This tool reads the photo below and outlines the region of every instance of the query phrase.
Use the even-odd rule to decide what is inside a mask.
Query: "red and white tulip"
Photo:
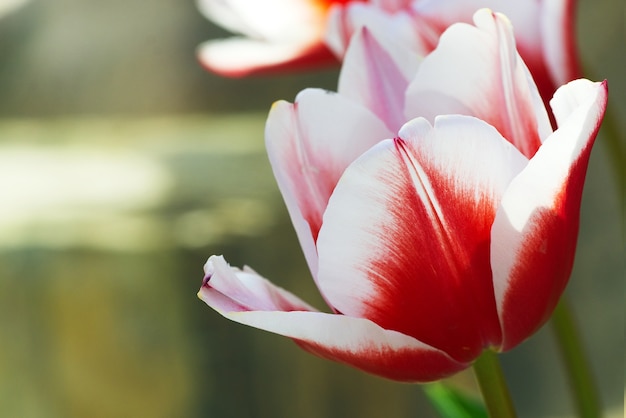
[[[211,256],[205,266],[205,278],[198,294],[209,306],[231,320],[289,337],[310,352],[393,380],[426,382],[446,377],[467,367],[485,350],[509,351],[533,334],[550,316],[567,283],[574,259],[581,197],[588,159],[606,106],[607,85],[579,79],[559,88],[550,104],[559,128],[553,131],[535,84],[516,50],[511,24],[504,16],[483,9],[474,15],[475,26],[459,22],[446,30],[434,51],[422,60],[405,45],[377,31],[366,28],[358,29],[347,51],[337,94],[315,89],[302,90],[293,104],[281,101],[273,106],[266,125],[266,142],[270,160],[313,277],[331,312],[321,312],[249,269],[231,268],[221,256]]]

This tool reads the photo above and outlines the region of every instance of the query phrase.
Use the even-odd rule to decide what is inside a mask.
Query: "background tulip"
[[[322,313],[248,269],[230,268],[222,257],[211,257],[205,266],[206,275],[198,296],[228,319],[290,337],[308,351],[394,380],[431,381],[454,373],[470,365],[484,349],[507,350],[516,346],[539,328],[549,317],[569,278],[574,255],[581,195],[588,158],[606,105],[606,84],[580,80],[560,88],[551,104],[559,127],[553,134],[537,91],[516,51],[511,27],[507,19],[484,9],[475,15],[476,27],[460,23],[446,30],[436,50],[421,63],[403,53],[405,46],[375,36],[368,29],[359,30],[347,52],[338,94],[314,90],[303,90],[293,104],[278,102],[271,110],[266,129],[266,141],[271,163],[314,279],[333,313]],[[438,114],[418,114],[426,103]]]
[[[468,1],[450,0],[333,0],[318,1],[308,0],[266,0],[255,2],[236,0],[221,1],[211,0],[198,0],[198,7],[202,13],[217,24],[244,36],[206,42],[199,47],[198,54],[201,63],[209,70],[225,76],[236,77],[268,72],[314,68],[336,62],[326,45],[339,57],[343,57],[351,36],[359,26],[374,24],[395,37],[401,38],[410,43],[415,51],[421,55],[427,54],[434,49],[441,34],[450,25],[456,22],[471,22],[473,13],[480,8],[488,7],[509,17],[516,28],[516,38],[519,51],[531,71],[546,105],[558,86],[582,76],[575,36],[575,0],[550,0],[515,2],[500,0],[472,0]]]

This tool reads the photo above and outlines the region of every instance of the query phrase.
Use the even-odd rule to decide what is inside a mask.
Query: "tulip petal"
[[[437,114],[463,114],[477,117],[494,126],[529,159],[539,147],[542,139],[548,136],[551,131],[550,123],[541,99],[525,65],[515,50],[515,42],[510,22],[503,16],[484,9],[477,12],[474,17],[476,27],[462,23],[453,25],[441,36],[439,45],[422,63],[414,80],[407,91],[406,117],[422,116],[432,121]]]
[[[590,152],[605,110],[607,97],[607,83],[593,83],[587,80],[577,80],[559,89],[551,102],[559,127],[545,142],[526,167],[513,181],[504,195],[493,225],[491,255],[496,301],[503,328],[503,351],[512,348],[536,331],[550,316],[569,279],[573,263],[579,222],[581,196]]]
[[[365,108],[337,94],[317,89],[306,89],[298,95],[293,105],[282,101],[275,103],[270,112],[266,126],[266,143],[268,155],[275,175],[312,273],[315,278],[317,270],[317,255],[315,244],[328,200],[339,178],[347,166],[363,152],[382,139],[393,135],[375,115]]]
[[[435,26],[446,28],[452,23],[461,22],[470,23],[472,14],[481,7],[487,7],[508,17],[515,28],[515,36],[518,50],[532,74],[541,96],[547,104],[558,86],[581,76],[581,72],[574,30],[576,1],[570,0],[518,1],[498,0],[465,0],[461,2],[457,0],[426,0],[415,2],[414,9],[420,20],[425,19],[430,22],[435,22]]]
[[[437,117],[434,128],[423,118],[410,121],[400,131],[400,138],[384,141],[370,150],[347,168],[330,199],[318,240],[319,268],[318,285],[336,310],[347,315],[368,318],[385,328],[402,332],[446,352],[459,361],[471,361],[487,346],[499,346],[500,330],[493,293],[489,260],[490,230],[500,198],[512,178],[523,168],[527,160],[492,127],[475,118],[462,116]]]
[[[273,285],[250,270],[246,271],[230,268],[222,257],[212,256],[205,266],[207,276],[198,295],[204,302],[228,319],[294,339],[296,343],[306,350],[321,357],[344,363],[374,374],[396,380],[425,382],[440,379],[466,368],[468,364],[455,361],[442,351],[435,349],[399,332],[386,330],[368,320],[340,315],[316,312],[290,293]]]
[[[394,39],[390,40],[383,36],[376,37],[367,27],[363,27],[353,36],[345,57],[339,80],[338,92],[342,95],[362,104],[372,111],[386,124],[390,131],[395,132],[406,122],[404,116],[405,92],[419,65],[419,57]]]
[[[198,48],[197,53],[198,59],[205,68],[219,75],[230,77],[239,77],[306,68],[320,67],[330,63],[336,63],[336,59],[323,45],[314,43],[270,42],[246,38],[235,37],[231,38],[204,42]]]

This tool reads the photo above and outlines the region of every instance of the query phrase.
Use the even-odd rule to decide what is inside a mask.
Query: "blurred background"
[[[291,100],[302,87],[336,88],[337,71],[237,80],[226,79],[204,72],[195,59],[195,47],[204,40],[227,35],[200,15],[192,0],[112,0],[104,2],[79,0],[31,1],[0,18],[0,417],[302,417],[435,417],[419,386],[394,383],[307,355],[288,340],[226,321],[196,298],[204,262],[210,254],[224,254],[233,265],[247,265],[322,308],[267,162],[263,145],[263,125],[270,103],[280,98]],[[577,316],[608,417],[624,417],[624,223],[615,179],[602,131],[592,155],[584,196],[577,261],[567,292]],[[515,402],[522,417],[572,417],[571,401],[549,325],[530,340],[502,357]],[[625,7],[622,0],[583,0],[578,7],[578,36],[589,78],[609,80],[611,108],[626,130],[626,92]],[[462,374],[457,380],[462,386],[472,381]]]

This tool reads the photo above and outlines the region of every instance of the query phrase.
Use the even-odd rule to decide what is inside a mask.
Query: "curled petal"
[[[318,283],[332,306],[346,315],[369,318],[386,329],[396,330],[443,350],[459,361],[471,361],[486,347],[500,345],[500,329],[494,301],[489,260],[490,230],[500,198],[511,179],[526,165],[526,159],[493,128],[475,118],[459,116],[437,118],[434,128],[422,118],[410,122],[401,129],[399,138],[378,144],[347,168],[330,199],[318,240],[319,270]]]
[[[538,329],[550,316],[569,279],[573,263],[578,230],[582,190],[590,152],[606,107],[607,95],[606,83],[593,83],[587,80],[576,80],[558,90],[551,102],[559,127],[545,142],[526,167],[513,181],[504,195],[492,228],[491,259],[498,312],[503,326],[503,351],[514,347]]]
[[[386,330],[366,319],[317,312],[294,296],[251,271],[243,271],[229,267],[222,257],[211,257],[205,267],[208,277],[197,295],[206,303],[228,319],[294,339],[296,343],[306,350],[322,357],[347,364],[377,375],[396,380],[425,382],[440,379],[466,368],[468,364],[455,361],[445,353],[398,332]]]
[[[282,288],[276,286],[249,268],[242,270],[230,267],[222,256],[211,256],[204,266],[205,274],[203,285],[198,294],[201,299],[214,309],[223,314],[227,312],[242,312],[252,310],[269,310],[292,311],[296,310],[315,311],[317,310]]]

